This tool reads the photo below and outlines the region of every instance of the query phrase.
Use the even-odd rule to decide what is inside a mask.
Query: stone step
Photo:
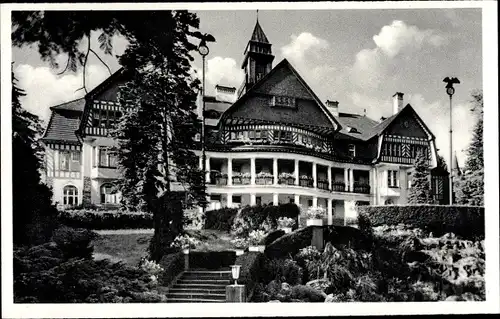
[[[232,282],[230,280],[218,279],[191,279],[181,278],[175,283],[178,284],[182,284],[180,285],[187,284],[213,284],[224,285],[228,285]]]
[[[196,299],[188,298],[190,299],[178,298],[168,298],[166,302],[169,303],[218,303],[225,302],[225,300],[218,300],[200,299]]]
[[[181,286],[181,287],[170,288],[168,293],[176,293],[197,294],[205,294],[209,295],[218,294],[225,294],[225,286],[218,287],[214,289],[194,288],[186,288]]]
[[[218,280],[220,279],[225,280],[229,280],[233,279],[231,275],[221,274],[183,274],[181,278],[182,279],[188,279],[190,280],[195,279],[199,279],[203,280],[210,279]]]
[[[167,299],[200,299],[217,300],[221,300],[225,301],[226,297],[225,293],[212,294],[198,293],[194,293],[188,292],[190,293],[173,292],[169,292],[167,296]]]
[[[171,287],[174,289],[203,289],[207,290],[222,289],[226,290],[226,285],[203,284],[182,284],[176,283]]]

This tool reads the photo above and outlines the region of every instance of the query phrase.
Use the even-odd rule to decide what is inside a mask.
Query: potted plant
[[[263,185],[272,185],[274,180],[274,178],[272,174],[268,172],[259,172],[256,177],[256,184]]]
[[[235,248],[236,254],[238,256],[244,254],[244,252],[248,246],[248,240],[243,238],[237,238],[233,240],[232,241],[232,242]]]
[[[295,183],[295,178],[294,174],[290,173],[282,172],[284,173],[280,173],[279,178],[279,184],[292,185],[296,184]]]
[[[241,184],[242,184],[242,178],[241,180],[242,173],[240,172],[233,172],[232,177],[232,183],[236,185]]]
[[[218,173],[220,174],[216,177],[216,184],[219,185],[227,185],[227,181],[228,175],[226,174],[222,174]]]
[[[280,229],[281,229],[286,232],[284,233],[289,233],[291,232],[293,227],[295,224],[296,223],[294,219],[286,217],[280,217],[277,222]]]
[[[265,238],[266,234],[263,230],[255,230],[249,233],[249,251],[253,251],[264,252],[265,248],[265,247],[266,246],[261,244],[263,239]]]
[[[189,254],[190,249],[194,249],[199,243],[198,239],[193,238],[186,234],[182,235],[178,235],[171,244],[171,247],[181,248],[184,254]]]
[[[326,210],[321,206],[317,206],[319,207],[310,207],[307,211],[306,215],[307,219],[307,226],[322,226],[323,224],[323,219],[322,219],[326,212]]]
[[[251,174],[247,172],[242,174],[241,175],[241,184],[250,184],[251,182]]]

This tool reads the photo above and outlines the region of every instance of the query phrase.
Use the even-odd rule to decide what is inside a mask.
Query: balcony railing
[[[333,181],[332,184],[332,191],[341,192],[345,192],[345,183],[340,181]]]
[[[251,183],[251,179],[250,177],[242,176],[234,176],[233,175],[232,180],[233,185],[248,185]]]
[[[324,190],[329,190],[329,184],[327,180],[318,180],[317,183],[317,188]]]
[[[311,188],[313,188],[313,181],[312,177],[300,177],[299,180],[299,186]]]
[[[260,185],[272,185],[274,182],[274,177],[272,176],[257,176],[255,180],[255,184]]]
[[[278,179],[278,183],[282,185],[295,185],[295,177],[281,177]]]
[[[360,193],[369,194],[370,192],[370,185],[365,183],[357,183],[355,182],[353,186],[353,190],[351,190],[355,193]]]

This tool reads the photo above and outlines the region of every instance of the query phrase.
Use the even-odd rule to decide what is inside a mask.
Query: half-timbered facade
[[[274,58],[270,44],[258,21],[245,51],[242,66],[246,76],[239,89],[217,85],[214,96],[199,97],[198,114],[202,119],[202,100],[205,106],[206,183],[211,209],[226,206],[294,202],[305,207],[321,205],[327,209],[325,220],[329,223],[355,216],[355,205],[405,203],[411,186],[411,173],[416,154],[421,151],[428,155],[430,168],[436,167],[437,159],[435,137],[411,106],[403,103],[403,92],[393,95],[393,116],[378,121],[340,109],[337,101],[321,101],[286,58],[273,67]],[[109,135],[109,130],[119,119],[123,111],[117,101],[118,88],[126,81],[121,69],[82,99],[52,107],[52,116],[44,138],[47,149],[47,180],[54,188],[54,200],[64,205],[75,205],[85,201],[97,204],[113,204],[119,201],[119,194],[112,193],[108,182],[121,178],[116,165],[116,156],[110,149],[116,143]],[[431,178],[436,198],[444,200],[446,175],[440,172]],[[202,167],[200,149],[195,149],[198,156]]]

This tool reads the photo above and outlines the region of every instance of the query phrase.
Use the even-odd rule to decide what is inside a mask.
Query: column
[[[227,196],[227,207],[230,208],[231,208],[233,204],[232,199],[232,193],[228,193]]]
[[[349,190],[349,185],[348,170],[349,170],[348,168],[344,168],[344,177],[345,191],[348,192]]]
[[[256,195],[255,193],[251,193],[250,196],[250,206],[255,206],[256,204]]]
[[[273,184],[276,185],[278,184],[278,160],[277,158],[273,158],[273,177],[274,179]]]
[[[251,181],[251,185],[255,185],[256,172],[254,171],[256,170],[255,165],[255,158],[250,158],[250,167]]]
[[[294,197],[294,203],[297,205],[301,204],[300,203],[300,195],[295,194]]]
[[[206,182],[209,183],[210,183],[210,159],[207,155],[206,157],[205,164],[206,171],[205,174]]]
[[[349,188],[351,191],[352,193],[354,190],[354,182],[353,169],[350,169],[349,172]]]
[[[326,167],[328,168],[327,175],[328,173],[328,188],[331,192],[332,188],[332,167],[330,166]]]
[[[312,208],[313,207],[317,207],[318,205],[317,206],[318,199],[315,195],[313,198]]]
[[[315,189],[317,186],[317,166],[315,162],[312,163],[312,164],[313,186]]]
[[[276,193],[274,193],[273,196],[273,205],[276,206],[279,204],[278,194]]]
[[[332,225],[333,223],[333,208],[332,204],[333,200],[330,198],[328,199],[327,200],[327,207],[328,225]]]
[[[232,159],[230,158],[228,158],[227,173],[228,178],[227,183],[228,186],[232,185]]]
[[[199,169],[202,170],[203,168],[203,161],[202,163],[203,159],[201,155],[199,157]]]
[[[294,164],[294,168],[295,170],[294,169],[295,179],[295,185],[299,185],[299,160],[295,159]]]

